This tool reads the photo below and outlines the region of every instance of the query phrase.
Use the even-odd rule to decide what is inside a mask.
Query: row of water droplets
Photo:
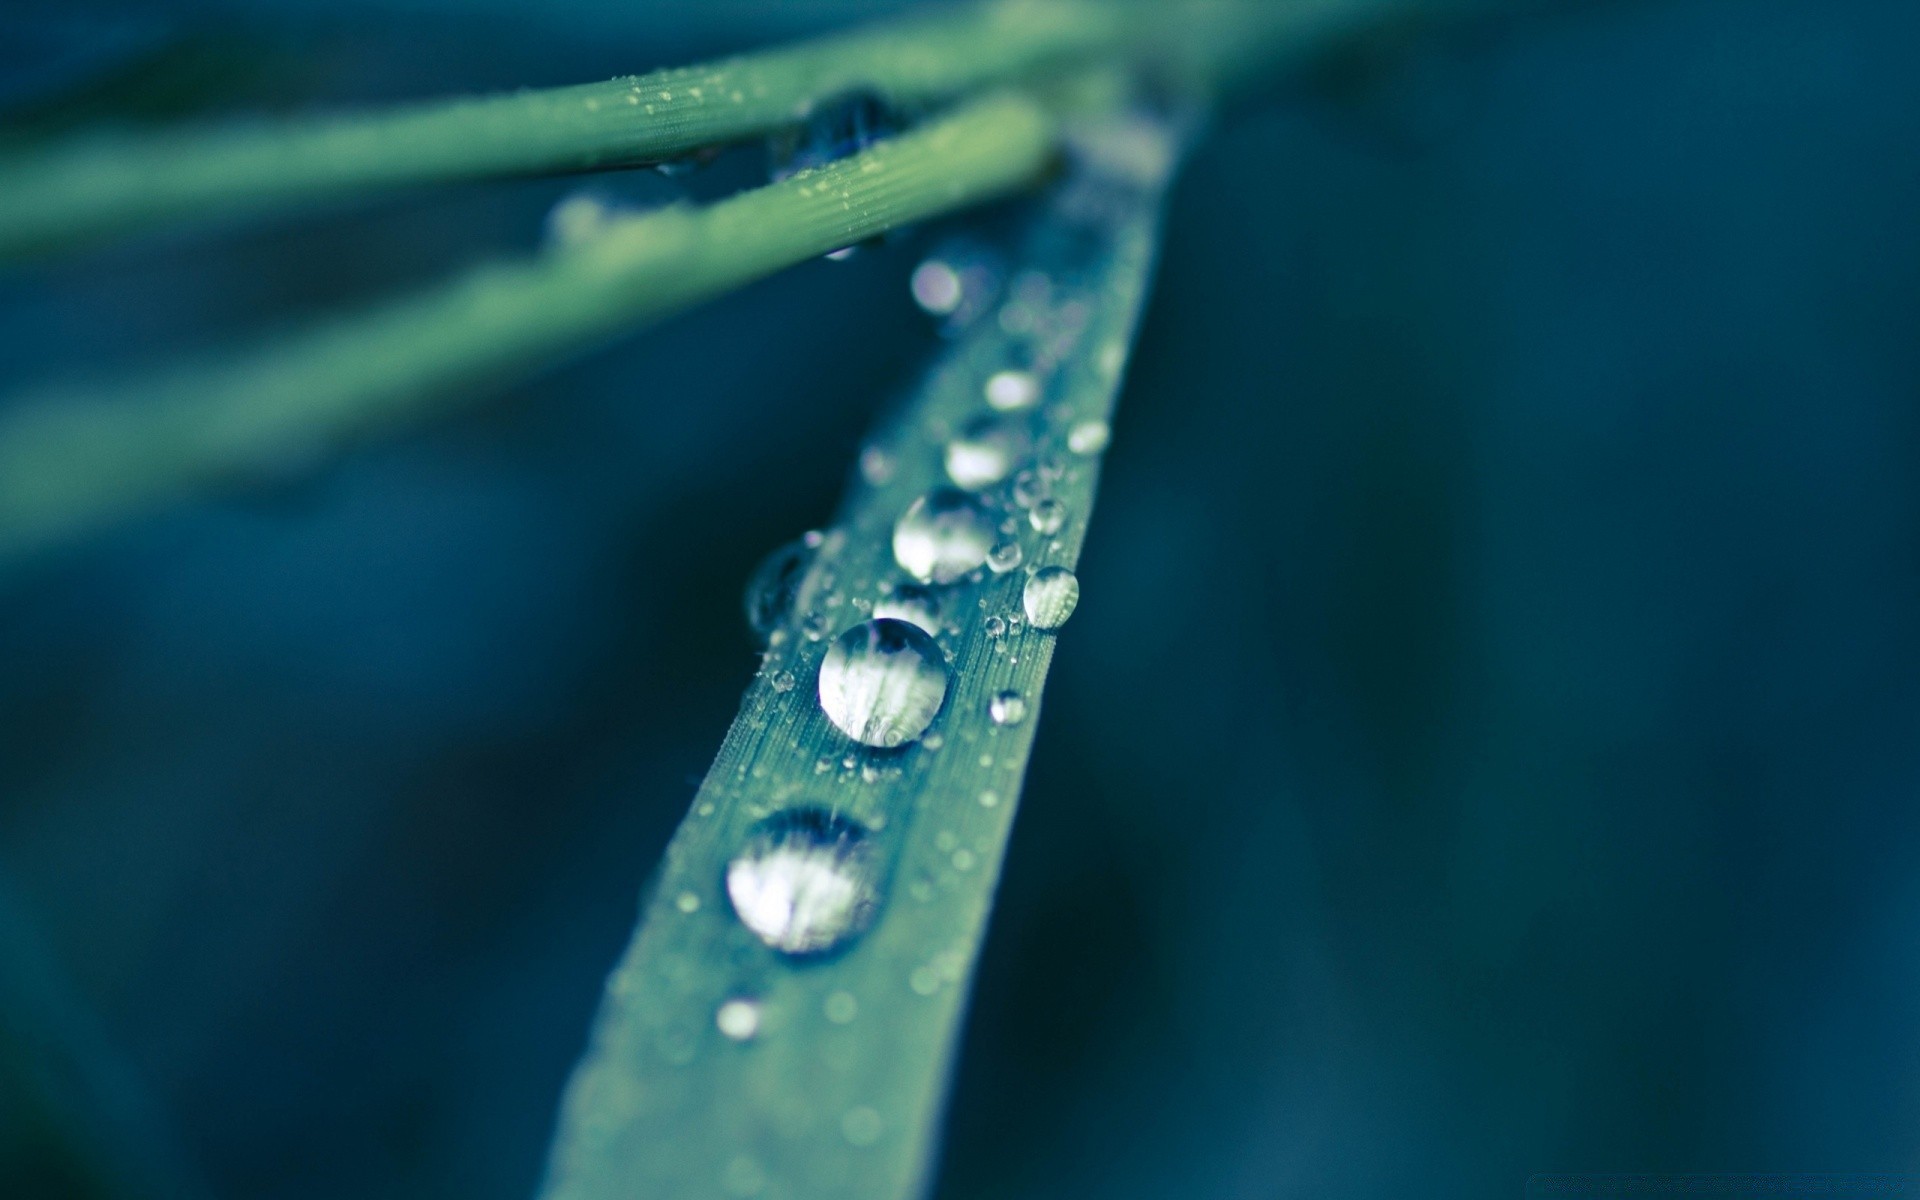
[[[871,577],[843,569],[844,532],[810,533],[772,552],[753,575],[746,593],[747,621],[766,649],[763,670],[775,705],[812,703],[849,742],[847,753],[815,763],[817,773],[843,770],[864,781],[899,773],[901,754],[939,750],[944,740],[936,727],[952,693],[953,643],[974,619],[997,655],[1017,663],[1017,639],[1028,629],[1048,634],[1066,624],[1079,600],[1080,584],[1063,559],[1074,514],[1054,492],[1108,445],[1105,413],[1079,413],[1063,396],[1067,364],[1090,360],[1099,384],[1116,385],[1126,352],[1118,335],[1089,356],[1082,347],[1093,332],[1095,310],[1071,268],[1085,264],[1055,247],[1038,258],[1070,267],[1058,276],[1029,269],[1008,279],[997,254],[977,244],[956,241],[940,248],[912,273],[911,294],[947,336],[986,332],[962,344],[928,386],[964,388],[973,398],[959,417],[908,431],[894,443],[870,445],[859,457],[859,474],[876,499],[887,496],[907,456],[936,448],[943,481],[903,503],[890,531],[891,564]],[[869,929],[882,907],[885,866],[875,835],[885,815],[861,821],[835,807],[804,803],[771,812],[752,827],[724,870],[724,890],[734,914],[759,940],[785,957],[801,959],[832,954]],[[737,992],[716,1005],[713,1026],[729,1041],[751,1044],[777,1025],[756,995]],[[909,973],[910,989],[925,996],[962,979],[966,956],[948,949]],[[841,1132],[851,1146],[872,1145],[886,1132],[886,1119],[874,1108],[858,1104],[841,1115]],[[1014,689],[990,693],[983,714],[994,727],[1016,726],[1029,717],[1029,699]],[[861,1006],[853,991],[827,993],[821,1013],[833,1025],[851,1025]],[[960,873],[976,865],[976,851],[943,830],[933,847]],[[765,1179],[744,1156],[727,1167],[727,1190],[751,1196]],[[906,887],[920,901],[933,899],[933,884],[922,877]],[[1018,604],[989,611],[1018,578]],[[699,896],[685,891],[676,900],[682,912],[698,911]],[[1002,803],[1000,793],[986,788],[977,799],[987,809]],[[1084,250],[1095,258],[1112,250],[1096,236]],[[1103,214],[1082,214],[1083,224],[1100,225]]]

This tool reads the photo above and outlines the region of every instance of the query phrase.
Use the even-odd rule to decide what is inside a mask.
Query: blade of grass
[[[1072,172],[1033,232],[1007,308],[960,342],[862,457],[866,466],[797,592],[803,600],[789,616],[660,868],[636,937],[611,978],[591,1046],[568,1090],[544,1195],[549,1200],[762,1196],[774,1200],[876,1200],[914,1195],[927,1185],[951,1055],[1025,769],[1055,635],[1022,623],[1026,569],[977,574],[944,591],[939,644],[950,660],[951,684],[931,739],[898,750],[868,750],[837,731],[817,703],[814,682],[832,635],[859,622],[903,575],[890,546],[895,522],[914,500],[944,481],[941,448],[954,429],[989,411],[982,385],[1010,363],[1064,355],[1036,416],[1035,475],[989,493],[1030,569],[1076,564],[1096,490],[1100,449],[1151,268],[1162,195],[1181,137],[1172,125],[1114,118],[1084,132]],[[834,958],[796,961],[764,945],[734,916],[722,877],[756,823],[774,812],[825,808],[868,828],[883,892],[875,925]],[[1021,507],[1018,491],[1048,480],[1067,517],[1053,533]],[[995,721],[990,699],[1006,691],[1022,697],[1025,719]],[[752,1038],[741,1042],[741,1010],[717,1017],[725,1001],[745,998],[756,1007]]]
[[[932,104],[1010,80],[1090,61],[1148,57],[1186,65],[1236,58],[1276,35],[1295,39],[1326,23],[1412,6],[1414,0],[987,0],[864,30],[720,62],[566,87],[425,103],[360,114],[89,138],[0,160],[0,258],[212,210],[255,209],[325,196],[448,180],[584,170],[657,161],[792,126],[814,105],[856,89],[874,91],[906,107]]]
[[[634,219],[588,242],[524,261],[489,266],[435,290],[218,361],[130,381],[53,389],[0,404],[0,561],[171,497],[195,485],[306,453],[372,425],[400,422],[445,395],[482,393],[525,368],[791,265],[906,223],[984,200],[1033,182],[1055,154],[1056,119],[1030,98],[999,96],[972,102],[939,121],[855,156],[698,210],[672,209]]]

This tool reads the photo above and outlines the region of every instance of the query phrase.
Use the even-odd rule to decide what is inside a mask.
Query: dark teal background
[[[1176,193],[1160,282],[1120,413],[1076,618],[1063,635],[955,1091],[942,1200],[1513,1196],[1534,1171],[1920,1171],[1920,49],[1920,9],[1907,0],[1595,0],[1563,12],[1384,41],[1245,105],[1208,142]],[[738,592],[762,552],[828,517],[864,427],[936,344],[905,283],[929,240],[963,220],[839,263],[813,263],[549,373],[436,425],[143,521],[0,578],[0,890],[9,1046],[0,1061],[0,1194],[86,1194],[23,1114],[37,995],[146,1096],[145,1136],[175,1144],[220,1198],[528,1197],[559,1093],[647,874],[716,747],[755,663]],[[0,91],[15,140],[120,113],[295,111],[453,91],[572,82],[745,48],[886,5],[14,2],[0,16]],[[234,343],[533,245],[564,180],[453,188],[150,237],[0,273],[0,387]],[[701,196],[748,183],[756,163],[742,154],[683,184]]]

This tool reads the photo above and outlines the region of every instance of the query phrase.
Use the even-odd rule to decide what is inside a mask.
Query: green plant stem
[[[946,11],[734,59],[575,86],[417,104],[364,114],[261,122],[79,140],[0,161],[0,258],[205,212],[254,209],[382,188],[463,179],[586,170],[659,161],[791,126],[821,102],[856,89],[871,90],[909,107],[936,103],[998,83],[1096,60],[1155,59],[1179,73],[1197,65],[1204,72],[1258,59],[1276,35],[1299,45],[1314,28],[1409,6],[1412,0],[984,0]]]
[[[801,261],[915,221],[1027,185],[1043,171],[1055,153],[1056,119],[1032,99],[1006,95],[971,102],[940,121],[845,160],[698,210],[672,208],[623,223],[586,242],[523,261],[490,266],[427,293],[275,342],[257,351],[126,383],[76,386],[15,398],[0,409],[0,560],[163,500],[197,483],[268,469],[362,430],[408,418],[434,402],[488,389],[528,364],[557,356]]]
[[[698,1200],[731,1196],[778,1200],[906,1200],[927,1188],[956,1040],[1038,719],[1041,692],[1058,634],[1020,623],[1027,570],[1077,564],[1098,482],[1100,445],[1083,431],[1109,421],[1153,263],[1162,194],[1183,138],[1181,128],[1119,117],[1090,132],[1018,261],[1027,282],[1003,319],[984,315],[869,446],[888,469],[856,478],[688,814],[667,850],[633,942],[610,979],[591,1047],[567,1091],[544,1200]],[[982,385],[1010,362],[1028,362],[1040,344],[1062,357],[1043,406],[1017,417],[1038,443],[1030,467],[1066,517],[1037,529],[1009,482],[987,490],[1003,539],[1022,546],[1022,566],[960,580],[940,590],[940,644],[951,670],[945,705],[924,741],[887,751],[854,744],[823,715],[815,684],[826,647],[904,576],[890,546],[895,521],[928,489],[944,483],[943,447],[951,431],[990,413]],[[869,829],[882,896],[874,926],[824,960],[792,960],[763,944],[735,917],[723,880],[757,820],[796,808],[829,809]],[[743,1042],[715,1027],[720,1005],[741,997],[758,1005],[759,1031]],[[990,698],[1008,689],[1024,698],[1026,718],[1003,722],[990,716]]]

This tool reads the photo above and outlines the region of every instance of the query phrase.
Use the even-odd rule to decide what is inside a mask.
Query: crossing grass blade
[[[1097,486],[1100,450],[1151,269],[1162,197],[1183,131],[1164,121],[1114,115],[1077,132],[1071,173],[1055,188],[1025,245],[1012,294],[930,370],[915,396],[872,440],[835,525],[824,536],[739,714],[660,867],[634,941],[610,979],[590,1050],[570,1083],[551,1160],[545,1200],[759,1196],[774,1200],[877,1200],[918,1194],[928,1184],[951,1057],[1012,821],[1057,634],[1026,624],[1021,600],[1030,570],[1076,565]],[[1022,567],[996,574],[984,569],[942,591],[940,644],[952,671],[944,707],[925,740],[893,750],[872,750],[845,737],[822,713],[815,682],[828,645],[906,578],[890,549],[896,522],[916,499],[944,481],[942,448],[956,428],[985,412],[984,382],[1011,363],[1030,364],[1058,361],[1033,420],[1033,473],[986,493],[1024,553]],[[797,959],[765,944],[737,918],[723,878],[757,824],[775,814],[819,810],[866,828],[880,897],[873,926],[830,957]],[[1022,503],[1042,486],[1064,507],[1065,523],[1044,534]],[[1022,698],[1026,718],[1000,723],[988,715],[992,698],[1005,692]]]

